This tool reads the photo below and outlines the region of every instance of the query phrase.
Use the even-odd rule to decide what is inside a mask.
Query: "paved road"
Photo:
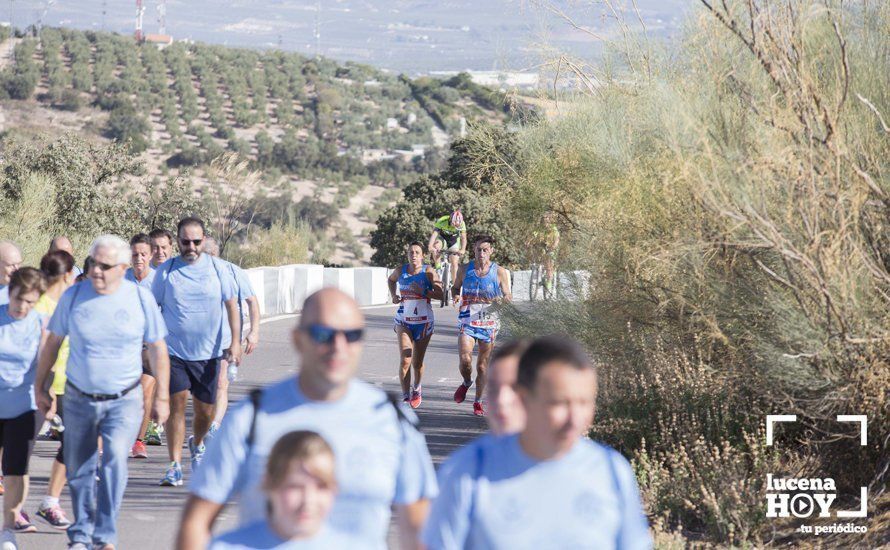
[[[456,310],[437,309],[437,329],[427,353],[424,381],[424,403],[418,412],[434,461],[438,464],[450,452],[485,429],[484,420],[472,416],[472,399],[458,406],[453,403],[452,394],[460,379],[457,369],[457,345]],[[157,483],[166,468],[168,460],[166,447],[149,447],[149,460],[130,460],[130,476],[119,522],[120,539],[118,549],[167,549],[172,547],[180,511],[186,495],[185,488],[158,487]],[[296,321],[293,317],[266,321],[262,327],[260,348],[246,360],[241,372],[244,380],[235,385],[233,392],[237,400],[251,388],[283,378],[295,371],[296,359],[290,345],[290,329]],[[360,368],[360,377],[386,390],[399,391],[397,375],[398,351],[392,328],[392,317],[395,305],[365,309],[368,329],[363,361]],[[31,463],[31,491],[25,508],[40,532],[17,537],[21,549],[53,550],[66,548],[67,538],[64,532],[55,530],[34,515],[45,492],[49,469],[58,444],[50,441],[38,441]],[[236,509],[232,505],[224,510],[220,527],[233,525]],[[70,501],[66,488],[61,504],[71,517]],[[186,465],[186,483],[190,474]]]

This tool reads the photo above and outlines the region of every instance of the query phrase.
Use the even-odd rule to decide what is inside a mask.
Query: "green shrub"
[[[246,242],[230,258],[244,268],[293,264],[308,263],[310,259],[309,246],[311,238],[307,226],[301,225],[292,226],[277,222],[267,229],[256,227],[252,229]]]

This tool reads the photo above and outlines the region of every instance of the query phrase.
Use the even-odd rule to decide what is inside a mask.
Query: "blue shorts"
[[[402,327],[404,329],[410,334],[412,341],[419,341],[433,334],[434,326],[434,322],[422,323],[415,324],[402,322],[403,321],[395,321],[394,327],[394,331],[398,332],[398,327]]]
[[[496,337],[498,330],[497,328],[486,328],[476,327],[466,324],[459,324],[459,334],[468,336],[480,342],[487,343],[493,343]]]
[[[172,395],[186,390],[190,391],[194,398],[206,404],[214,404],[216,400],[217,383],[219,372],[220,358],[198,361],[189,361],[170,355],[170,369],[169,392]]]

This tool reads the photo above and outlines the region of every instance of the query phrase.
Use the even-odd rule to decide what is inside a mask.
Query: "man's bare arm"
[[[498,279],[502,294],[503,294],[503,301],[508,302],[512,302],[512,294],[510,282],[510,271],[503,267],[499,267],[498,275]]]
[[[47,379],[57,358],[64,337],[47,331],[47,335],[43,344],[39,355],[37,371],[35,377],[35,385],[36,403],[39,410],[45,414],[49,411],[52,406],[52,399],[47,390]]]
[[[260,318],[260,311],[259,302],[256,296],[252,296],[246,299],[248,306],[248,310],[250,322],[250,330],[247,336],[244,351],[247,354],[251,354],[256,348],[259,342]]]
[[[214,523],[224,506],[190,494],[185,506],[176,543],[176,550],[184,550],[203,549],[207,547],[211,539],[211,530]]]
[[[400,536],[400,548],[410,550],[423,548],[420,541],[421,531],[429,513],[430,503],[428,499],[422,499],[410,504],[397,506],[398,524]]]
[[[236,335],[241,335],[241,320],[237,296],[224,301],[232,337],[230,351],[233,362],[240,363],[242,353],[240,340]]]
[[[170,367],[168,349],[164,339],[160,339],[155,342],[147,344],[146,349],[151,370],[153,373],[157,383],[152,412],[153,419],[159,424],[163,424],[169,418],[169,401],[170,397],[169,390]]]

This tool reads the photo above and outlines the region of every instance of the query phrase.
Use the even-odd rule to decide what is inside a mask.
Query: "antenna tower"
[[[159,0],[159,3],[157,7],[158,12],[159,34],[163,35],[167,35],[166,26],[166,0]]]
[[[143,20],[144,8],[142,0],[136,0],[136,5],[137,11],[136,18],[135,37],[137,41],[143,41]]]

